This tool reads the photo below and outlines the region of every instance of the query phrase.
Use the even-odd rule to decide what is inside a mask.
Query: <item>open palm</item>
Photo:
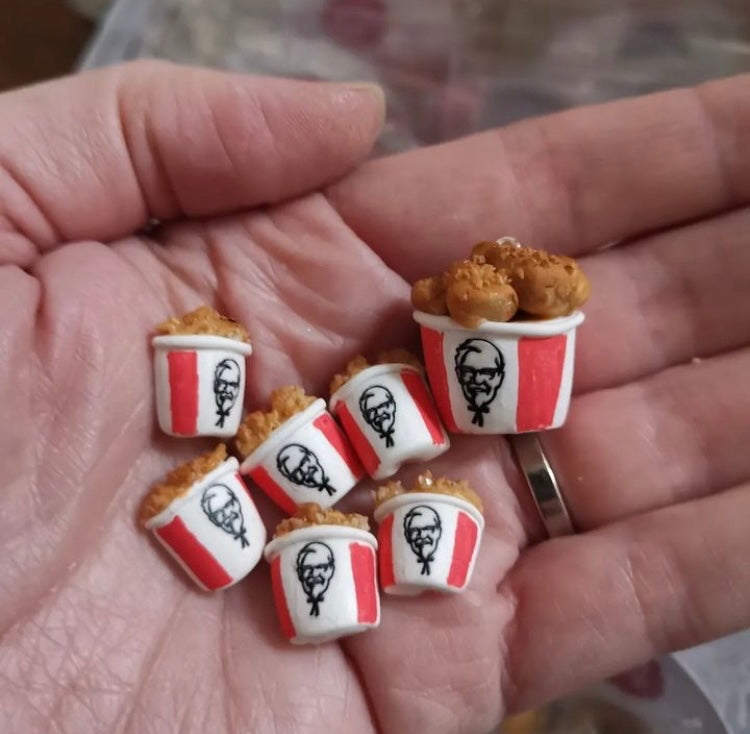
[[[446,145],[355,166],[366,157],[382,121],[382,101],[374,89],[238,77],[148,63],[92,74],[0,96],[0,355],[2,496],[0,592],[0,728],[4,732],[452,732],[483,733],[509,711],[529,706],[672,649],[731,631],[750,621],[749,512],[750,436],[750,250],[747,246],[750,153],[741,136],[750,121],[749,80],[738,80],[534,120]],[[294,382],[323,395],[330,376],[354,353],[417,343],[408,301],[408,283],[465,254],[474,241],[502,235],[580,256],[595,289],[579,339],[575,396],[567,427],[543,437],[581,534],[546,542],[504,440],[461,437],[433,469],[470,480],[485,500],[487,527],[472,586],[458,597],[384,598],[380,629],[318,648],[292,648],[278,633],[265,565],[229,591],[211,596],[197,591],[135,525],[135,509],[147,487],[174,465],[213,444],[165,438],[154,427],[149,333],[156,322],[206,301],[248,326],[253,342],[246,405],[260,407],[273,387]],[[349,504],[367,510],[369,493],[356,489]],[[255,492],[269,525],[279,515]],[[143,233],[152,219],[175,222]]]

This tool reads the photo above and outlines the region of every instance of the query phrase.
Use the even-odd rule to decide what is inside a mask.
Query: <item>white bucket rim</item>
[[[317,398],[311,405],[285,421],[277,428],[273,430],[267,438],[242,461],[240,468],[241,474],[247,474],[256,467],[264,463],[268,455],[277,449],[279,444],[286,443],[287,438],[305,424],[312,422],[317,416],[321,415],[327,411],[325,399]]]
[[[378,547],[377,539],[371,532],[350,526],[320,524],[297,529],[273,539],[265,546],[264,557],[269,563],[288,546],[296,543],[314,539],[323,541],[327,539],[346,539],[365,542],[376,551]]]
[[[450,505],[468,512],[478,524],[480,529],[484,528],[484,516],[472,503],[458,496],[441,493],[421,492],[405,492],[387,500],[376,507],[373,514],[375,520],[380,524],[383,518],[405,505],[433,503]]]
[[[180,509],[200,491],[220,477],[228,473],[236,473],[240,467],[237,458],[229,457],[197,481],[183,494],[174,499],[165,509],[145,522],[145,528],[149,530],[155,530],[169,523],[173,518],[179,514]]]
[[[252,344],[223,336],[200,334],[185,334],[183,335],[160,335],[152,338],[152,343],[155,348],[166,349],[192,349],[201,350],[218,349],[235,352],[244,356],[252,355]]]
[[[491,336],[511,336],[541,338],[563,334],[577,328],[585,319],[585,315],[582,311],[578,310],[566,316],[548,319],[501,322],[484,321],[474,328],[464,327],[449,316],[440,316],[418,311],[413,311],[413,318],[419,324],[440,332],[458,331],[470,334],[485,334]]]
[[[336,391],[331,396],[329,403],[332,411],[337,403],[347,401],[351,392],[356,392],[362,388],[363,384],[381,375],[398,372],[402,372],[405,370],[413,372],[419,376],[423,376],[423,370],[412,365],[404,363],[390,363],[379,365],[373,365],[363,370],[349,380]]]

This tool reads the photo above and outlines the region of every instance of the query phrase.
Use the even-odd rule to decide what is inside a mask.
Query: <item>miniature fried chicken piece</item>
[[[422,365],[419,359],[410,351],[402,348],[395,348],[390,350],[386,350],[378,354],[377,359],[377,364],[405,364],[422,370]]]
[[[501,241],[497,242],[480,242],[473,248],[472,255],[484,257],[490,265],[507,272],[511,284],[518,295],[519,306],[522,311],[537,316],[547,318],[568,315],[588,300],[591,288],[590,282],[577,263],[571,258]]]
[[[369,532],[369,522],[365,516],[355,513],[348,514],[332,509],[323,509],[316,503],[304,503],[299,505],[294,515],[281,521],[277,526],[274,535],[274,539],[298,529],[320,525],[348,526]]]
[[[454,263],[448,271],[447,279],[446,304],[451,317],[463,326],[474,328],[484,320],[503,322],[510,320],[515,314],[518,308],[518,298],[506,275],[484,261],[481,257],[470,260],[466,260]]]
[[[270,398],[270,409],[266,411],[259,410],[251,412],[245,417],[238,430],[235,442],[236,448],[242,457],[246,458],[268,438],[273,431],[279,427],[287,420],[308,407],[318,399],[314,396],[308,396],[300,386],[283,386],[272,391]]]
[[[249,335],[244,326],[226,317],[207,305],[204,305],[195,310],[178,317],[173,317],[157,326],[155,330],[163,334],[176,335],[215,335],[250,343]]]
[[[375,495],[375,507],[400,494],[422,492],[451,495],[466,500],[477,508],[479,512],[483,512],[483,504],[478,494],[470,488],[466,480],[455,481],[444,477],[433,478],[430,470],[419,476],[411,489],[405,490],[400,481],[391,481],[377,488]]]
[[[332,395],[345,384],[359,373],[371,366],[367,359],[361,355],[358,356],[349,361],[342,373],[337,373],[332,379],[330,385],[330,394]]]
[[[351,379],[364,370],[372,366],[364,356],[358,355],[347,363],[346,367],[342,373],[337,373],[332,379],[330,385],[330,394],[332,395]],[[381,365],[388,364],[406,364],[422,370],[422,365],[417,357],[406,349],[396,348],[391,350],[387,350],[380,353],[377,358],[377,364]]]
[[[212,451],[177,467],[168,473],[163,481],[154,485],[142,502],[139,512],[139,521],[143,524],[160,513],[174,500],[183,495],[199,480],[218,466],[227,459],[227,452],[225,444],[221,443]]]
[[[317,397],[308,395],[304,392],[303,388],[297,385],[283,386],[272,391],[270,399],[272,409],[276,410],[284,421],[306,409],[316,401]]]
[[[445,273],[435,276],[421,279],[414,283],[411,292],[411,302],[415,309],[429,314],[438,315],[448,315],[448,308],[446,302],[446,297],[447,279]]]

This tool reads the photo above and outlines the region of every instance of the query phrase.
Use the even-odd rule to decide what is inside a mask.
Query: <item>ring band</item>
[[[575,530],[557,480],[551,468],[537,435],[533,433],[509,436],[510,442],[534,500],[547,533],[550,538],[574,534]]]

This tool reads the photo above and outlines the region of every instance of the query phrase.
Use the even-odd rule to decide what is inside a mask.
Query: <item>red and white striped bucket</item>
[[[312,405],[286,421],[243,461],[240,472],[258,485],[280,508],[292,515],[300,503],[315,502],[325,508],[330,507],[348,493],[364,477],[364,471],[348,439],[329,412],[323,399],[318,399]]]
[[[256,566],[262,555],[266,539],[265,528],[245,484],[238,473],[237,459],[229,458],[194,484],[187,493],[178,497],[165,509],[146,523],[147,529],[152,530],[156,538],[178,562],[198,586],[206,590],[215,590],[228,587],[241,580]]]
[[[209,335],[161,335],[153,338],[154,350],[155,392],[159,427],[168,435],[185,437],[202,436],[230,437],[236,435],[242,415],[245,389],[246,359],[252,352],[251,344],[228,338]]]
[[[378,626],[380,619],[380,607],[376,573],[376,558],[377,542],[372,534],[356,528],[342,526],[320,525],[298,529],[273,540],[266,546],[265,557],[270,564],[273,593],[282,634],[294,644],[319,643],[360,632]]]
[[[408,492],[387,500],[377,507],[374,514],[379,526],[378,530],[380,583],[386,593],[401,595],[416,595],[428,590],[456,593],[462,591],[468,584],[472,575],[484,525],[483,515],[472,504],[458,497],[438,493]]]
[[[464,328],[447,316],[436,316],[417,311],[413,316],[420,325],[426,369],[438,409],[445,425],[451,432],[485,434],[513,434],[557,428],[565,422],[569,407],[573,378],[576,328],[584,321],[584,313],[577,312],[565,317],[537,321],[484,322],[474,329]]]
[[[410,461],[427,461],[445,452],[450,446],[447,434],[442,425],[421,370],[405,364],[387,364],[369,367],[353,377],[332,395],[330,402],[332,412],[337,416],[368,473],[375,479],[384,479],[396,473],[403,463]]]

